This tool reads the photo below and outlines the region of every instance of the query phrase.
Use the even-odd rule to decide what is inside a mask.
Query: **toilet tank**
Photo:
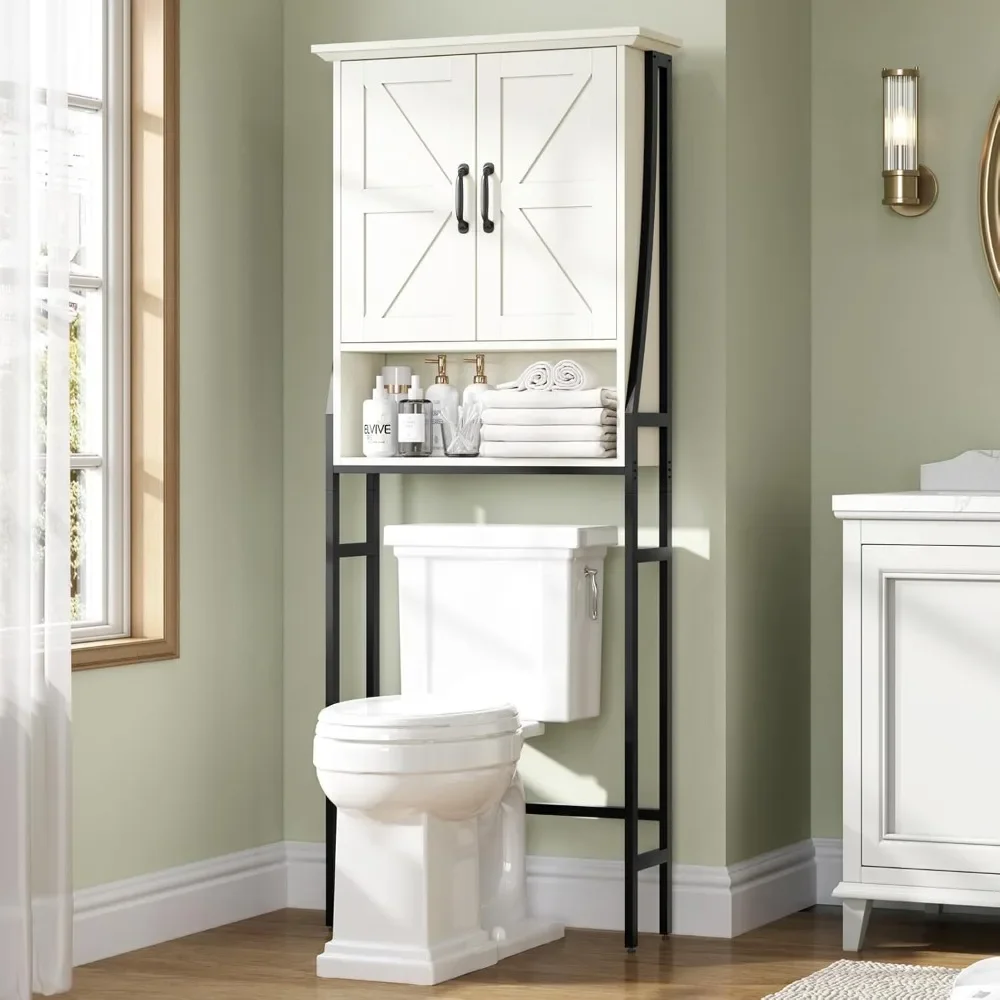
[[[444,694],[513,702],[523,721],[565,722],[598,716],[600,707],[601,658],[606,550],[618,541],[616,526],[441,524],[386,525],[383,538],[398,559],[401,693],[406,694]]]

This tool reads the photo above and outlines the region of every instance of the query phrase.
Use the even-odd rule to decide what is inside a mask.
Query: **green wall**
[[[918,488],[920,463],[951,457],[969,448],[995,448],[1000,437],[1000,396],[995,388],[1000,365],[1000,307],[983,258],[977,220],[978,163],[986,129],[1000,86],[996,39],[1000,38],[1000,6],[990,0],[966,0],[949,4],[929,0],[813,0],[812,317],[812,825],[814,836],[841,835],[841,531],[831,512],[831,494]],[[915,65],[921,68],[921,158],[937,172],[941,186],[939,202],[927,216],[913,220],[899,218],[881,205],[881,67]]]
[[[809,837],[809,695],[810,269],[810,11],[802,0],[729,0],[727,25],[726,460],[726,818],[727,860],[732,862]]]
[[[181,493],[181,658],[173,661],[77,673],[74,677],[74,859],[76,887],[89,886],[282,840],[281,602],[282,598],[281,472],[282,462],[281,3],[277,0],[184,0],[181,9],[181,269],[180,273]]]

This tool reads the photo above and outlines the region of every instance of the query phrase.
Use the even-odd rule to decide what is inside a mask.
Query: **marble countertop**
[[[834,495],[832,505],[833,511],[838,518],[851,519],[897,517],[901,516],[974,520],[979,519],[991,520],[1000,519],[1000,491],[927,491]]]

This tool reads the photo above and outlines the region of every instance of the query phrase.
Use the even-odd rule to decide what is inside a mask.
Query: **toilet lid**
[[[472,704],[467,701],[456,701],[443,696],[404,696],[394,695],[340,702],[321,710],[315,735],[355,741],[450,741],[513,733],[520,727],[516,708],[509,704]]]

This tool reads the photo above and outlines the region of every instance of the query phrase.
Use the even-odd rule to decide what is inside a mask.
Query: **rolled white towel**
[[[508,442],[482,441],[478,456],[496,458],[589,458],[602,459],[615,457],[616,453],[614,445],[609,447],[600,442]]]
[[[608,446],[614,446],[616,439],[616,429],[612,426],[590,425],[518,425],[488,424],[481,427],[481,440],[513,442],[517,441],[554,442],[576,441],[601,442]]]
[[[492,408],[515,408],[520,409],[547,408],[585,408],[590,407],[616,409],[618,404],[617,389],[603,387],[578,390],[572,392],[528,391],[514,392],[491,390],[483,393],[481,397],[484,410]]]
[[[613,409],[595,407],[569,408],[528,409],[495,407],[485,409],[482,413],[482,425],[561,426],[565,425],[584,426],[613,426],[617,424],[617,412]]]
[[[557,390],[573,391],[592,388],[600,386],[599,380],[591,369],[572,360],[560,360],[552,368],[552,389]]]
[[[515,380],[499,384],[497,388],[501,390],[548,390],[553,388],[553,368],[548,362],[535,362],[527,367]]]

